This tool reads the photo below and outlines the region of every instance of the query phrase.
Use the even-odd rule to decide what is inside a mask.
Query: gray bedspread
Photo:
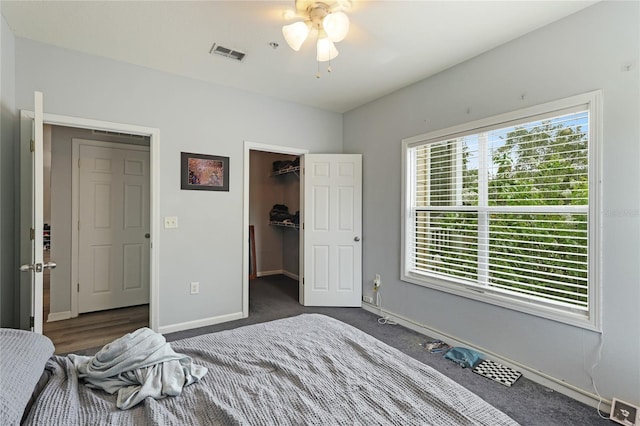
[[[45,365],[54,352],[53,343],[47,337],[27,331],[2,328],[0,332],[0,426],[18,425],[40,378],[43,374],[43,370]]]
[[[300,316],[182,340],[170,343],[174,350],[192,357],[195,362],[208,368],[208,374],[199,382],[185,388],[180,396],[158,400],[148,398],[131,410],[123,411],[115,408],[115,396],[80,385],[73,363],[66,357],[53,357],[49,363],[54,375],[27,418],[27,424],[114,425],[308,425],[516,425],[514,421],[466,389],[429,367],[349,325],[321,315],[308,314]]]

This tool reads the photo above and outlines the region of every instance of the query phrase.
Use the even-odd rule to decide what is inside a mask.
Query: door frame
[[[150,153],[150,232],[152,237],[150,243],[150,294],[149,317],[149,327],[156,332],[159,326],[159,263],[160,241],[159,237],[160,231],[160,205],[159,201],[160,189],[160,130],[156,128],[120,123],[54,114],[44,113],[43,124],[95,130],[109,131],[150,137],[149,149]],[[35,115],[33,111],[21,110],[21,118],[34,119]]]
[[[250,186],[250,151],[258,151],[302,156],[310,151],[305,149],[251,142],[244,140],[243,171],[243,199],[242,242],[242,317],[246,319],[249,315],[249,218],[250,196],[249,192]],[[303,259],[302,253],[303,247],[301,243],[299,249],[301,254],[300,258]],[[300,286],[302,291],[302,277],[299,278]],[[302,239],[303,231],[301,230],[300,234]],[[303,180],[303,174],[299,175]],[[302,215],[302,204],[300,208]],[[303,186],[301,181],[301,188]]]
[[[80,157],[80,145],[117,149],[126,149],[140,151],[145,151],[149,153],[149,160],[151,160],[150,153],[150,146],[144,145],[128,144],[120,142],[113,142],[99,141],[82,138],[72,138],[72,186],[71,209],[71,263],[70,267],[71,273],[70,289],[71,293],[71,317],[74,318],[79,315],[79,295],[74,284],[79,282],[79,227],[72,224],[78,223],[81,206],[79,202],[80,194],[80,170],[76,167]],[[150,199],[149,212],[151,218],[151,201]]]

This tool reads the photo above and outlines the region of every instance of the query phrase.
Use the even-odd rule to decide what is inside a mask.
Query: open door
[[[362,250],[361,243],[362,221],[362,156],[358,154],[304,154],[302,158],[304,181],[302,188],[302,219],[301,245],[303,252],[301,259],[301,279],[300,303],[306,306],[329,306],[360,307],[362,295]]]
[[[43,318],[43,271],[48,268],[55,269],[55,262],[44,263],[43,254],[43,117],[43,94],[39,92],[34,92],[34,114],[31,116],[23,111],[21,113],[21,132],[20,136],[21,144],[21,231],[20,236],[21,270],[21,312],[27,310],[26,303],[30,301],[28,324],[21,313],[21,328],[29,328],[34,332],[42,334]]]

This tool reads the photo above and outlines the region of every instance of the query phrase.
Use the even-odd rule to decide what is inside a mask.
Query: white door
[[[362,157],[358,154],[305,154],[302,158],[302,165],[304,174],[302,220],[303,230],[301,234],[303,253],[301,264],[302,279],[301,303],[307,306],[332,306],[355,307],[361,306],[362,290],[362,250],[361,246],[362,216]]]
[[[43,94],[39,92],[34,92],[34,116],[29,116],[22,110],[21,115],[21,201],[20,205],[21,225],[20,245],[21,249],[21,301],[30,301],[29,309],[30,315],[28,324],[21,316],[21,328],[29,328],[37,333],[42,333],[43,315],[43,270],[49,268],[55,268],[55,262],[44,263],[43,258],[43,112]],[[27,311],[26,306],[21,306],[21,311]]]
[[[76,143],[79,159],[78,210],[78,312],[82,313],[145,304],[149,303],[149,181],[149,148],[140,146],[119,147],[97,146],[89,141]]]

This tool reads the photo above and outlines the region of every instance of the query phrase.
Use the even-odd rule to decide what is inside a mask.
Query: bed
[[[198,382],[183,388],[181,395],[158,400],[149,398],[127,411],[115,407],[115,395],[89,388],[82,383],[69,357],[53,356],[53,346],[46,337],[16,330],[2,330],[0,368],[2,391],[0,424],[113,425],[345,425],[365,425],[380,424],[405,425],[516,425],[513,420],[466,389],[431,368],[349,325],[320,314],[306,314],[298,316],[170,342],[176,352],[190,356],[194,363],[208,368],[207,374]]]

